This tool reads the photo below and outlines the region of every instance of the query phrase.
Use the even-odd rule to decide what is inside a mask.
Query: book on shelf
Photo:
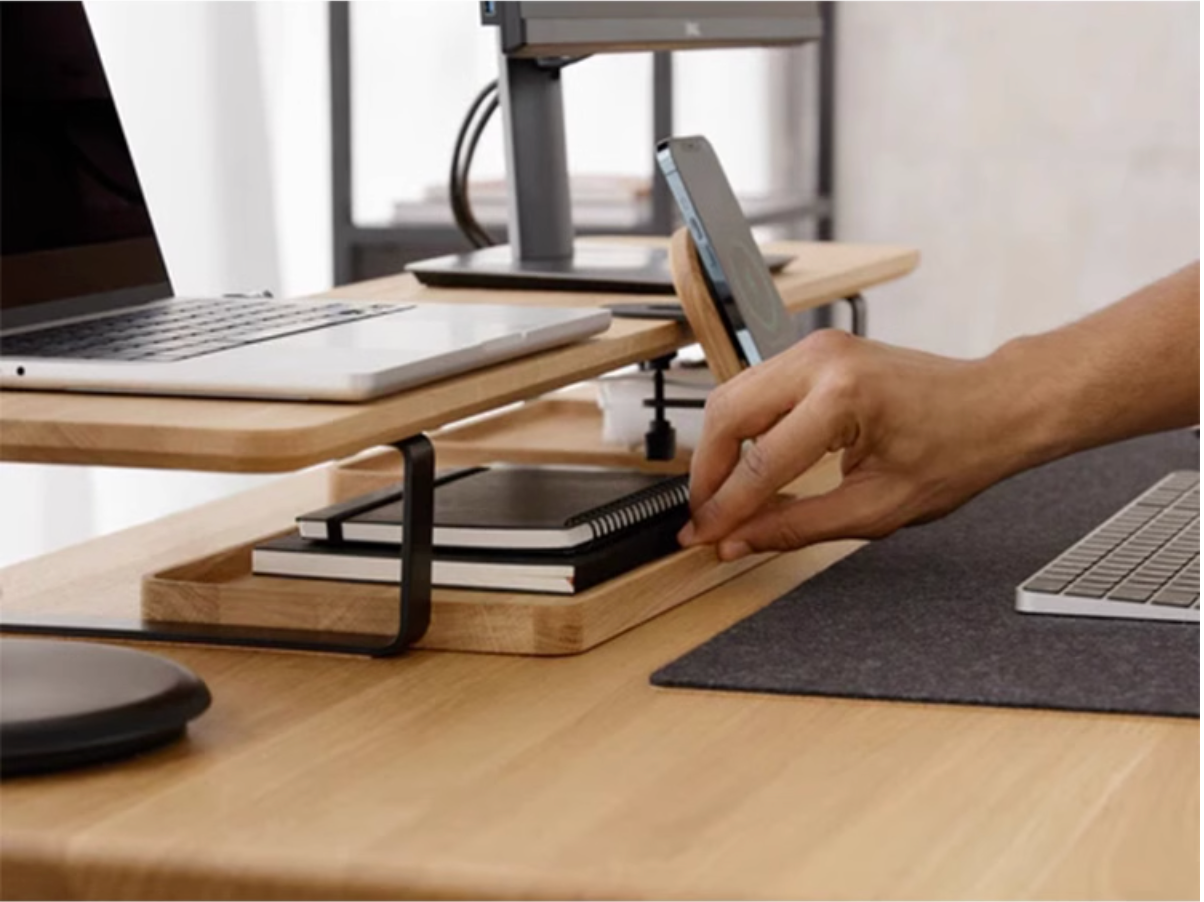
[[[617,469],[584,467],[491,465],[451,471],[437,476],[434,494],[434,545],[438,548],[469,548],[505,551],[577,549],[613,534],[639,533],[645,523],[671,512],[685,512],[688,505],[688,478]],[[399,544],[403,538],[401,488],[386,488],[297,517],[300,538],[318,541]]]
[[[623,229],[629,229],[647,221],[651,214],[652,180],[646,176],[598,175],[573,175],[569,188],[574,222]],[[419,199],[395,201],[391,220],[397,225],[451,224],[452,218],[448,185],[445,180],[427,187]],[[506,225],[508,209],[508,187],[504,179],[473,180],[466,189],[475,214],[484,225]]]
[[[628,204],[649,198],[652,191],[652,181],[649,177],[599,173],[595,174],[580,174],[570,177],[569,191],[574,204]],[[506,205],[509,194],[509,186],[504,178],[473,180],[468,184],[468,191],[474,203]],[[435,203],[450,203],[448,182],[444,180],[427,186],[423,193],[423,201]]]
[[[580,592],[678,550],[676,535],[689,517],[685,508],[666,511],[646,521],[640,530],[611,533],[575,549],[555,551],[501,551],[478,548],[435,548],[431,580],[435,586],[446,587],[570,595]],[[397,544],[322,541],[307,539],[295,531],[256,545],[252,552],[252,572],[261,575],[388,583],[399,583],[401,575],[400,549]]]

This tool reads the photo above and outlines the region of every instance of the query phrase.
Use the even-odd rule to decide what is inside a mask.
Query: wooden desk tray
[[[574,596],[564,596],[435,588],[433,593],[431,626],[416,648],[530,655],[564,655],[581,653],[767,561],[774,555],[762,555],[732,563],[719,563],[712,548],[691,548],[650,563]],[[144,576],[142,586],[142,617],[153,620],[393,635],[395,630],[399,588],[392,585],[264,576],[251,573],[251,548],[271,536],[266,536]],[[601,412],[585,397],[553,397],[531,402],[495,417],[452,428],[436,435],[440,466],[458,466],[497,461],[639,466],[639,454],[600,446]],[[344,499],[396,483],[401,475],[400,456],[394,451],[376,448],[330,468],[329,500]],[[839,482],[838,456],[831,455],[786,488],[792,495],[812,494],[830,489]],[[688,468],[688,458],[653,465],[680,472]]]
[[[442,589],[434,589],[431,627],[416,648],[532,655],[565,655],[583,652],[766,561],[771,555],[763,555],[733,563],[719,563],[710,548],[693,548],[670,555],[574,596],[563,596]],[[164,621],[338,631],[388,635],[395,633],[398,588],[392,585],[262,576],[251,573],[251,551],[255,541],[145,576],[142,585],[142,613],[145,618]]]
[[[432,599],[432,625],[418,648],[537,655],[562,655],[582,652],[761,563],[764,559],[721,565],[710,550],[693,549],[657,561],[572,597],[435,588]],[[152,620],[353,632],[384,636],[395,632],[398,588],[391,585],[253,575],[251,571],[251,550],[267,536],[145,576],[142,585],[142,616]],[[670,462],[647,462],[638,451],[600,446],[602,414],[588,391],[537,399],[507,412],[436,433],[437,461],[441,467],[473,465],[497,461],[639,467],[665,472],[686,472],[688,457]],[[330,468],[330,498],[343,499],[394,484],[401,478],[401,457],[391,449],[372,449]]]

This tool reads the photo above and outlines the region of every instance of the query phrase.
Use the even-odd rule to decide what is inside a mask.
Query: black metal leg
[[[654,398],[650,406],[654,407],[654,417],[645,436],[645,458],[651,461],[670,461],[676,456],[676,435],[674,427],[665,416],[664,375],[675,355],[670,354],[650,361],[654,380]]]
[[[399,631],[393,642],[375,652],[378,657],[396,654],[423,637],[430,625],[432,588],[435,455],[432,443],[425,436],[419,435],[394,444],[402,454],[404,463],[403,502],[403,534],[400,548],[401,576],[399,595]]]
[[[419,435],[394,443],[404,457],[403,504],[404,527],[401,548],[402,579],[399,594],[398,634],[386,639],[369,634],[127,619],[44,615],[4,615],[0,620],[1,633],[213,645],[356,654],[383,657],[400,653],[424,636],[431,620],[431,588],[435,455],[433,446],[427,436]]]
[[[855,335],[865,337],[867,333],[868,315],[867,305],[862,295],[858,293],[844,299],[849,306],[852,319],[850,331]]]

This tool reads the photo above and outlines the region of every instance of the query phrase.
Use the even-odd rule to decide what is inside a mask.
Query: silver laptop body
[[[611,314],[602,309],[392,302],[375,296],[372,300],[277,300],[263,297],[175,298],[130,152],[81,2],[48,4],[1,4],[3,129],[0,133],[2,225],[0,236],[0,387],[13,388],[347,401],[359,401],[576,340],[607,329]]]

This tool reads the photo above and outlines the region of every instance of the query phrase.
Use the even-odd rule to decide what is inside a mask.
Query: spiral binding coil
[[[595,540],[643,522],[688,503],[689,498],[688,477],[680,476],[671,481],[652,486],[620,501],[599,507],[573,518],[567,525],[571,527],[585,522],[589,526]]]

